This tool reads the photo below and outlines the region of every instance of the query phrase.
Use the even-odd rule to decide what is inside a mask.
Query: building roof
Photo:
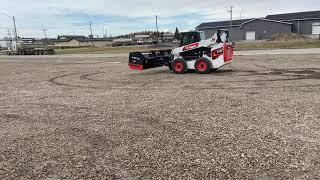
[[[282,21],[287,21],[297,19],[307,19],[320,18],[320,11],[310,11],[308,12],[303,12],[291,13],[281,14],[269,15],[265,18],[268,19]]]
[[[60,39],[52,40],[51,42],[59,43],[60,42],[71,42],[69,41],[73,40],[84,43],[88,42],[92,42],[93,40],[93,42],[110,41],[110,42],[113,41],[109,38],[92,38],[94,39],[86,38],[82,39],[76,38],[69,38],[67,39]]]
[[[60,37],[59,35],[57,39],[84,39],[87,37],[80,35],[60,35]]]
[[[196,27],[196,29],[214,28],[219,28],[226,27],[230,26],[230,21],[219,21],[215,22],[209,22],[203,23]],[[234,20],[232,21],[233,25],[234,26],[238,26],[245,22],[252,20],[254,18],[251,18],[249,19]]]
[[[311,11],[307,12],[303,12],[291,13],[282,14],[268,15],[267,17],[263,18],[252,18],[248,19],[234,20],[233,22],[233,26],[237,27],[256,20],[273,21],[271,22],[280,23],[289,22],[293,20],[314,19],[320,19],[320,11]],[[215,22],[209,22],[203,23],[196,27],[196,29],[201,29],[220,28],[225,28],[230,26],[230,21],[219,21]],[[291,25],[290,23],[287,25]]]
[[[79,40],[77,41],[81,42],[90,42],[95,41],[93,42],[102,41],[113,41],[109,39],[111,38],[106,39],[108,38],[96,38],[90,39],[92,38],[88,38]]]
[[[279,23],[287,25],[292,25],[292,23],[285,22],[268,19],[262,18],[251,18],[253,19],[249,19],[237,20],[233,21],[233,26],[235,27],[242,26],[244,25],[252,22],[258,20],[266,21],[275,23]],[[204,23],[200,25],[195,29],[217,28],[222,28],[229,27],[230,25],[230,21],[222,21],[218,22]]]
[[[248,21],[241,24],[240,26],[242,26],[246,24],[250,23],[257,20],[267,21],[270,22],[283,24],[288,25],[292,25],[292,23],[280,21],[273,20],[262,18],[255,18],[253,19]]]

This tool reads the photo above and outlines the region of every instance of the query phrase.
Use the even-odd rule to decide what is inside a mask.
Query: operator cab
[[[207,40],[204,32],[202,31],[188,31],[190,32],[185,32],[181,33],[181,40],[180,47],[182,47],[193,44],[193,43],[197,43],[201,41]],[[180,55],[183,59],[187,61],[191,60],[191,61],[200,57],[203,57],[204,54],[211,54],[211,47],[199,47],[201,48],[197,48],[190,50],[181,52]],[[229,42],[229,34],[228,30],[220,29],[217,32],[215,37],[211,37],[214,38],[216,38],[216,42],[218,43],[222,43]]]
[[[225,29],[219,29],[217,32],[217,39],[218,37],[217,42],[219,43],[230,42],[229,30]]]
[[[181,34],[181,38],[180,47],[194,43],[202,41],[202,40],[206,40],[205,33],[201,31],[190,31],[188,32],[182,32]]]

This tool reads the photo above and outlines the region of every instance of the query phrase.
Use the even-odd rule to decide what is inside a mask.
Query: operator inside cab
[[[192,43],[200,42],[201,40],[200,35],[199,37],[196,33],[195,35],[193,35],[191,39],[192,41]]]
[[[187,33],[182,33],[182,38],[180,46],[183,46],[198,42],[200,42],[200,41],[205,39],[204,37],[202,40],[200,32],[185,32]]]

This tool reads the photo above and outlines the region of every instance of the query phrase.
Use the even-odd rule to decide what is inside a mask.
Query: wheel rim
[[[184,67],[182,63],[180,62],[176,62],[174,66],[175,71],[178,72],[182,72]]]
[[[204,61],[200,61],[197,66],[198,70],[202,72],[207,70],[208,67],[206,62]]]

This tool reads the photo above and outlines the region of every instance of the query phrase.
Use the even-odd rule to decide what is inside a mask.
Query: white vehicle
[[[205,38],[204,32],[198,31],[194,31],[186,32],[182,33],[182,39],[180,45],[180,47],[173,50],[160,50],[145,52],[134,52],[130,53],[129,58],[129,66],[131,69],[138,70],[148,69],[163,66],[169,66],[169,69],[178,74],[182,74],[187,72],[189,70],[194,70],[198,73],[203,74],[209,73],[211,70],[216,70],[223,66],[228,64],[232,62],[233,58],[233,52],[234,50],[232,45],[229,41],[229,35],[228,31],[224,30],[219,30],[212,38],[208,39]]]
[[[113,40],[113,45],[112,43],[113,47],[120,46],[125,46],[132,45],[133,44],[133,40],[130,38],[119,38],[121,39],[117,39]]]
[[[20,43],[12,42],[11,42],[7,49],[7,54],[10,55],[51,55],[55,54],[55,50],[52,48],[44,47],[44,44],[42,43],[34,43],[32,39],[28,38],[23,38]]]

